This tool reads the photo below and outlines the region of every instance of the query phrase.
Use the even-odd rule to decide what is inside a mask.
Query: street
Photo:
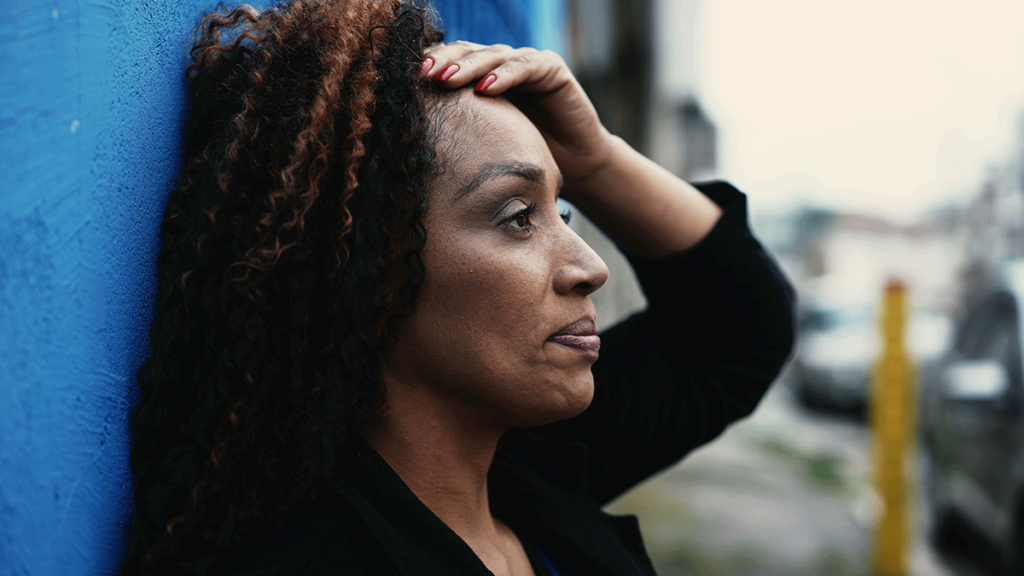
[[[783,382],[777,383],[751,417],[731,427],[717,440],[691,454],[687,459],[612,503],[607,511],[617,514],[637,514],[650,555],[661,576],[699,575],[704,576],[852,576],[869,574],[874,525],[881,503],[872,488],[869,429],[854,420],[809,412],[796,403]],[[919,490],[915,490],[909,573],[915,576],[982,576],[969,562],[947,560],[933,551],[924,538],[929,521]],[[921,467],[913,464],[914,474]]]

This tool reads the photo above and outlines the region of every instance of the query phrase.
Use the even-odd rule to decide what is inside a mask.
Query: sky
[[[1018,149],[1024,108],[1024,2],[984,0],[970,3],[930,1],[862,0],[855,3],[812,0],[704,0],[699,7],[696,71],[697,93],[719,128],[719,173],[750,194],[755,207],[774,209],[808,203],[887,216],[896,219],[912,219],[931,208],[952,202],[962,203],[977,193],[989,169],[1006,164]]]

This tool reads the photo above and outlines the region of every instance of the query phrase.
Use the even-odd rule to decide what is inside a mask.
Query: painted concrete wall
[[[541,49],[550,49],[563,54],[567,25],[565,21],[565,0],[432,0],[445,23],[447,40],[465,40],[487,44],[502,43],[514,46],[531,46]]]
[[[131,486],[127,467],[129,415],[134,395],[134,374],[144,358],[155,285],[155,260],[163,202],[178,169],[179,141],[185,106],[183,72],[190,30],[202,11],[217,4],[210,0],[4,0],[0,28],[0,484],[0,575],[108,574],[115,572],[122,549],[122,534],[131,506]],[[454,38],[557,47],[559,29],[547,20],[558,11],[560,0],[449,0],[437,2]]]
[[[135,372],[143,357],[154,286],[154,264],[163,200],[176,171],[184,95],[182,73],[187,37],[199,6],[213,2],[169,0],[7,1],[0,24],[0,225],[0,572],[8,575],[111,573],[121,552],[120,535],[130,507],[127,428]]]

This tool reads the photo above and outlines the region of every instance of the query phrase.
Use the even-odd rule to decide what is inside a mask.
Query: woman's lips
[[[567,347],[578,349],[582,351],[594,354],[598,354],[600,347],[600,337],[596,335],[576,335],[562,334],[550,337],[549,340]]]
[[[591,355],[597,355],[600,348],[600,338],[597,333],[596,324],[593,318],[584,318],[573,323],[563,328],[547,339],[548,340],[566,347],[573,348]]]

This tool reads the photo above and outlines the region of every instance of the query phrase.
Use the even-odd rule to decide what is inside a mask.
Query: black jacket
[[[691,250],[662,261],[631,260],[649,302],[648,308],[603,333],[600,359],[593,365],[596,389],[592,405],[578,417],[539,428],[509,431],[500,443],[488,480],[492,511],[519,534],[538,569],[535,545],[542,549],[565,575],[654,575],[633,517],[615,517],[602,512],[601,506],[721,433],[728,424],[750,413],[780,369],[793,344],[793,289],[748,230],[745,197],[726,183],[713,183],[697,186],[724,209],[724,215],[707,237]],[[370,444],[358,438],[347,447],[345,470],[337,479],[333,495],[295,511],[246,544],[244,551],[224,564],[228,573],[254,575],[288,574],[488,576],[489,572],[468,546],[413,494]]]

